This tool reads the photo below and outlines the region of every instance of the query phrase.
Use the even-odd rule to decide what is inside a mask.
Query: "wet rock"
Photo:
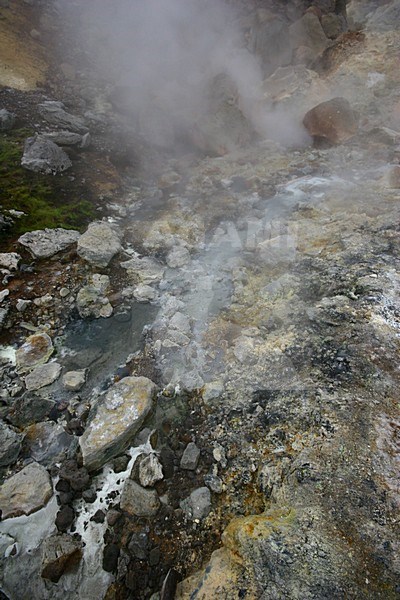
[[[154,383],[145,377],[126,377],[114,385],[103,398],[99,399],[95,414],[89,416],[89,423],[84,433],[80,439],[80,444],[84,463],[90,471],[99,468],[107,461],[123,452],[129,442],[138,430],[153,406],[153,400],[157,389]]]
[[[55,524],[58,530],[63,533],[67,532],[73,523],[75,518],[75,513],[72,507],[68,505],[63,505],[57,513],[56,517]]]
[[[28,451],[30,456],[37,462],[47,467],[64,460],[74,440],[73,436],[66,433],[62,425],[49,421],[34,424],[25,429],[25,435],[24,446]]]
[[[167,264],[170,268],[178,268],[183,266],[187,264],[190,260],[190,254],[186,247],[181,246],[173,248],[167,256],[166,260]]]
[[[182,456],[180,463],[180,468],[187,470],[195,470],[198,464],[200,456],[200,451],[194,442],[190,442],[186,447]]]
[[[8,466],[16,462],[20,451],[23,437],[22,435],[17,433],[3,422],[0,420],[0,467]]]
[[[15,114],[11,112],[6,109],[0,109],[0,131],[8,131],[12,129],[15,123],[16,118]]]
[[[30,391],[34,391],[49,385],[56,381],[60,375],[62,368],[60,364],[55,362],[51,362],[43,365],[39,365],[32,370],[25,378],[25,382],[26,388]]]
[[[77,251],[79,256],[91,264],[97,267],[106,267],[114,256],[121,250],[121,245],[119,236],[111,226],[105,222],[95,222],[90,224],[86,232],[79,238],[78,242]]]
[[[155,490],[145,489],[131,479],[127,479],[125,482],[120,502],[121,509],[131,515],[135,515],[139,517],[149,517],[153,516],[157,513],[160,506],[160,501]]]
[[[12,253],[0,253],[0,267],[4,268],[10,271],[16,271],[18,268],[19,263],[21,260],[21,256],[14,252],[10,252]]]
[[[358,126],[355,114],[347,100],[341,97],[337,97],[318,105],[309,111],[303,119],[303,123],[310,135],[315,139],[324,139],[333,144],[339,144],[353,137],[357,132]]]
[[[4,481],[0,488],[0,507],[3,519],[23,515],[30,515],[46,505],[53,493],[51,481],[47,470],[39,464],[34,462],[28,465],[16,474]]]
[[[317,16],[311,12],[306,12],[300,20],[298,20],[289,27],[289,35],[293,49],[297,49],[301,47],[307,47],[311,52],[310,58],[314,59],[323,52],[328,45],[329,42]]]
[[[42,545],[42,564],[41,577],[48,579],[54,583],[58,582],[62,575],[75,569],[82,557],[82,542],[64,533],[63,535],[55,535],[45,540]]]
[[[202,487],[193,491],[187,499],[183,500],[180,504],[181,507],[184,511],[188,518],[195,520],[200,520],[205,518],[209,513],[211,509],[211,497],[210,490],[206,487]]]
[[[88,129],[85,124],[82,118],[66,112],[62,103],[63,102],[51,101],[47,101],[38,105],[39,112],[46,121],[51,124],[61,128],[80,133],[87,133]]]
[[[8,289],[6,289],[0,292],[0,303],[7,298],[8,295],[9,297],[9,293],[10,293]]]
[[[78,391],[84,386],[86,379],[86,369],[75,371],[69,371],[63,375],[62,379],[64,388],[69,391]]]
[[[31,171],[46,174],[55,174],[63,172],[73,165],[67,154],[58,145],[42,136],[37,135],[34,137],[28,138],[25,142],[23,155],[21,161],[21,166]]]
[[[16,352],[16,367],[18,372],[23,373],[47,362],[54,350],[51,338],[45,333],[40,333],[29,336],[24,343]]]
[[[120,553],[119,547],[115,544],[108,544],[104,547],[103,556],[103,561],[102,566],[105,572],[115,572],[117,568],[118,564],[118,560]]]
[[[84,467],[79,467],[75,460],[70,459],[64,462],[59,472],[59,477],[64,480],[68,482],[71,487],[74,491],[81,491],[88,487],[90,479],[87,469]]]
[[[56,228],[54,229],[47,229],[28,232],[22,235],[18,240],[20,244],[27,248],[34,258],[48,258],[63,250],[68,248],[77,242],[80,236],[80,232],[73,230],[68,230],[60,228]]]
[[[152,487],[158,481],[163,480],[163,474],[162,467],[155,454],[151,453],[143,458],[140,462],[139,467],[139,480],[140,484],[144,487]]]

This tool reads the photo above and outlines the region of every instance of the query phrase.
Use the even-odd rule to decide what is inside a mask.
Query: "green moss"
[[[77,199],[75,194],[66,195],[65,189],[60,190],[60,178],[33,173],[21,167],[20,163],[23,150],[23,140],[33,133],[26,130],[17,130],[11,134],[0,136],[0,206],[3,210],[11,209],[24,212],[25,216],[16,220],[15,224],[10,232],[11,235],[19,235],[27,231],[38,229],[60,227],[81,229],[95,216],[95,210],[93,204],[87,200]],[[66,182],[65,177],[62,181],[65,188]]]

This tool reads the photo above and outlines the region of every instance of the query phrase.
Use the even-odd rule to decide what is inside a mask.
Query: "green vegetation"
[[[8,135],[0,135],[0,210],[11,209],[24,212],[25,216],[15,220],[15,224],[10,232],[11,235],[19,235],[27,231],[38,229],[60,227],[81,229],[95,216],[95,210],[93,204],[87,200],[76,199],[76,193],[71,192],[67,195],[65,189],[61,189],[61,185],[65,188],[67,183],[65,177],[61,181],[57,176],[36,174],[21,167],[20,163],[23,150],[23,140],[33,133],[29,131],[19,129]]]

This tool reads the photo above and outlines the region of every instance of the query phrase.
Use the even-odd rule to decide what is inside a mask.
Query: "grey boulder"
[[[106,222],[92,222],[89,226],[86,232],[79,238],[77,250],[79,256],[91,264],[98,267],[106,267],[114,256],[121,250],[120,238],[116,231]]]
[[[37,135],[26,139],[22,158],[21,162],[21,166],[31,171],[46,174],[56,174],[64,171],[72,166],[71,161],[63,149],[53,142],[40,135]]]
[[[28,232],[22,235],[18,240],[20,244],[27,248],[34,258],[48,258],[68,248],[77,242],[80,236],[79,232],[75,230],[69,230],[61,228],[57,228],[53,229],[47,229]]]

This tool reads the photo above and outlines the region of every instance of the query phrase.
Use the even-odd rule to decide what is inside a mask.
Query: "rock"
[[[182,456],[180,463],[180,468],[187,470],[195,470],[198,464],[200,455],[200,451],[194,442],[190,442],[186,447]]]
[[[73,371],[69,371],[63,375],[62,379],[64,388],[69,391],[78,391],[84,386],[86,379],[86,368],[81,370]]]
[[[67,154],[58,146],[53,142],[39,135],[33,137],[27,138],[25,142],[23,155],[21,161],[21,166],[31,171],[46,174],[55,174],[60,173],[71,167],[72,163]]]
[[[77,250],[79,256],[91,264],[97,267],[106,267],[114,256],[121,250],[121,245],[119,236],[111,226],[104,222],[95,222],[90,224],[86,232],[79,238]]]
[[[60,228],[53,229],[47,229],[28,232],[22,235],[18,240],[20,244],[27,248],[34,258],[48,258],[68,248],[77,242],[80,236],[80,232],[73,230],[68,230]]]
[[[39,365],[32,370],[25,378],[25,382],[26,388],[30,391],[34,391],[49,385],[56,381],[60,375],[62,368],[60,364],[56,362],[52,362],[47,364]]]
[[[24,299],[18,299],[16,305],[16,307],[17,311],[22,313],[23,312],[28,308],[29,304],[33,301]]]
[[[143,488],[133,480],[128,478],[125,482],[120,502],[121,509],[131,515],[135,515],[139,517],[149,517],[153,516],[157,513],[160,506],[160,501],[155,490],[151,490]]]
[[[42,564],[41,577],[48,579],[54,583],[58,582],[62,575],[75,569],[82,557],[82,543],[78,540],[67,534],[61,535],[54,535],[49,538],[45,539],[42,545]]]
[[[204,478],[204,482],[207,487],[213,492],[218,494],[222,493],[223,489],[223,484],[221,479],[216,475],[211,474],[207,474]]]
[[[151,286],[145,285],[139,285],[134,289],[133,294],[134,298],[139,302],[149,302],[155,299],[156,295],[157,295],[155,290]]]
[[[0,420],[0,467],[8,466],[16,462],[20,451],[23,437],[22,435],[17,433],[3,422]]]
[[[141,425],[153,406],[153,400],[157,389],[155,383],[144,377],[125,377],[111,388],[104,397],[98,400],[95,414],[89,416],[89,423],[84,433],[79,439],[84,463],[90,471],[101,467],[105,462],[122,453]]]
[[[0,109],[0,131],[8,131],[12,129],[15,123],[16,118],[15,114],[11,112],[6,109]]]
[[[91,317],[98,318],[102,317],[107,318],[111,316],[113,312],[113,308],[105,294],[105,292],[109,285],[109,279],[107,275],[101,276],[97,274],[93,275],[90,283],[79,290],[76,300],[78,312],[82,318],[86,318]]]
[[[85,133],[89,130],[85,125],[82,118],[66,112],[62,103],[55,101],[47,101],[38,105],[39,112],[46,121],[51,124],[61,128],[80,133]]]
[[[2,512],[2,518],[5,519],[22,515],[30,515],[46,505],[53,492],[50,478],[46,469],[37,463],[34,462],[29,464],[16,474],[4,481],[0,488],[0,509]]]
[[[326,102],[321,103],[307,112],[303,120],[303,123],[310,135],[315,139],[324,139],[334,144],[342,143],[354,136],[357,132],[358,126],[355,114],[347,100],[338,96]]]
[[[102,566],[105,572],[114,572],[117,570],[118,562],[120,551],[119,547],[115,544],[107,544],[104,548],[103,555],[103,559]]]
[[[163,474],[162,467],[157,457],[153,452],[143,458],[140,462],[139,467],[139,480],[140,484],[144,487],[152,487],[158,481],[163,480]]]
[[[42,137],[53,142],[54,143],[61,146],[76,146],[83,147],[84,141],[84,136],[80,135],[79,133],[75,133],[70,131],[54,131],[56,132],[44,133],[43,132]],[[86,145],[88,145],[88,141],[91,137],[85,137]],[[89,134],[85,134],[85,136],[89,136]]]
[[[341,16],[336,14],[330,13],[322,16],[321,20],[321,24],[325,34],[327,38],[334,39],[338,37],[346,28],[346,22]]]
[[[65,461],[60,469],[59,474],[60,479],[62,479],[68,482],[71,488],[75,491],[81,491],[88,487],[90,481],[90,477],[86,468],[84,467],[79,467],[75,460],[70,459]]]
[[[129,276],[130,276],[136,280],[139,279],[144,284],[158,283],[163,277],[165,269],[162,265],[152,258],[146,257],[141,258],[137,256],[126,261],[120,263],[121,267],[127,270]]]
[[[183,266],[190,261],[190,254],[186,247],[181,246],[177,246],[171,250],[171,251],[167,256],[166,260],[167,264],[170,268],[178,268]]]
[[[99,508],[91,518],[90,520],[93,522],[98,523],[104,523],[106,516],[104,512],[100,509]]]
[[[7,269],[10,271],[16,271],[18,268],[19,263],[21,260],[21,256],[14,252],[10,252],[12,253],[0,253],[0,267]]]
[[[191,493],[189,497],[180,503],[181,507],[189,518],[193,520],[200,520],[205,518],[209,513],[211,509],[211,497],[210,490],[206,487],[202,487],[195,490]]]
[[[54,407],[54,402],[48,399],[27,391],[21,396],[15,399],[11,408],[7,416],[8,420],[15,426],[21,428],[25,427],[33,423],[42,421],[48,417],[52,408]]]
[[[275,18],[269,11],[259,10],[256,14],[256,21],[252,27],[248,45],[250,51],[256,55],[261,61],[261,65],[264,77],[274,72],[277,67],[290,64],[292,56],[292,48],[288,25],[284,21],[279,18]],[[270,14],[266,15],[267,11]]]
[[[9,293],[10,293],[8,289],[6,289],[0,292],[0,304],[8,295],[9,297]]]
[[[74,521],[75,517],[75,513],[72,507],[68,505],[63,505],[57,513],[56,517],[55,524],[58,530],[59,531],[64,533],[70,528]]]
[[[25,433],[24,446],[35,461],[46,467],[49,467],[56,463],[62,462],[65,458],[75,438],[67,433],[61,425],[52,421],[46,421],[37,424],[33,424],[25,429]]]
[[[54,350],[51,338],[45,333],[40,333],[29,336],[21,347],[16,350],[16,368],[18,372],[23,373],[47,362]]]
[[[202,391],[202,396],[205,402],[209,402],[213,400],[218,399],[223,393],[224,389],[224,385],[223,381],[216,381],[210,382],[205,384]]]
[[[118,510],[112,509],[110,509],[107,513],[106,518],[108,525],[112,527],[115,525],[121,516],[121,514]]]
[[[317,16],[311,12],[307,12],[298,20],[289,26],[289,38],[291,41],[293,49],[305,46],[311,50],[313,60],[318,57],[326,48],[328,46],[329,42]]]
[[[135,557],[141,560],[145,560],[148,554],[149,540],[148,535],[144,532],[136,532],[134,531],[128,545],[128,549],[131,554]]]

